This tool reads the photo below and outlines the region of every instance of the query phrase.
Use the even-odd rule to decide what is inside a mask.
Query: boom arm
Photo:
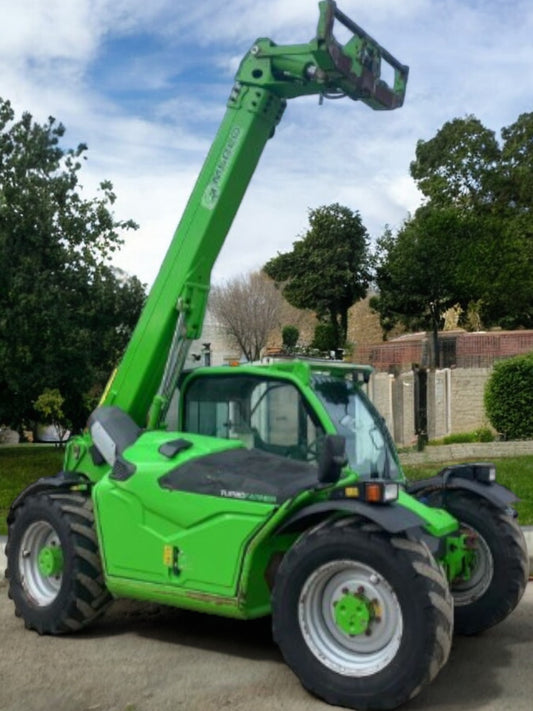
[[[237,72],[225,115],[199,176],[124,356],[102,399],[101,405],[116,405],[129,414],[139,426],[145,426],[148,414],[148,428],[157,428],[161,423],[185,360],[190,342],[200,336],[208,297],[211,271],[264,148],[281,118],[288,99],[303,95],[317,94],[322,97],[346,95],[355,100],[360,99],[374,109],[395,109],[403,104],[408,70],[357,25],[338,10],[333,0],[322,0],[319,4],[320,13],[317,35],[309,44],[279,46],[268,39],[258,39],[244,58]],[[338,44],[332,32],[335,20],[341,22],[353,35],[345,45]],[[394,71],[393,87],[381,80],[381,61],[388,63]]]

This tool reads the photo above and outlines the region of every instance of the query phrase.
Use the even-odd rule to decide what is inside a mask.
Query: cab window
[[[183,419],[185,431],[231,439],[239,439],[249,448],[255,447],[275,454],[305,461],[313,461],[317,459],[324,432],[296,386],[289,382],[272,378],[262,378],[251,376],[234,376],[228,377],[219,375],[199,378],[192,381],[185,393]]]

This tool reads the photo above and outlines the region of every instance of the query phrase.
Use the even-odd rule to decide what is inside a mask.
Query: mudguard
[[[78,473],[62,471],[51,477],[43,477],[34,482],[27,487],[15,498],[10,507],[7,517],[7,521],[8,525],[12,522],[15,511],[28,496],[44,491],[53,491],[63,489],[69,490],[76,486],[91,484],[85,476]]]
[[[369,504],[365,502],[350,500],[338,500],[312,504],[298,511],[286,519],[276,531],[276,533],[286,533],[301,530],[317,523],[337,513],[360,516],[379,525],[390,533],[397,533],[425,526],[426,522],[421,516],[395,503],[383,504]]]
[[[406,492],[423,502],[426,496],[440,491],[444,494],[446,490],[457,489],[467,490],[485,499],[498,508],[506,509],[519,499],[507,488],[493,481],[487,482],[476,479],[472,474],[477,464],[461,464],[445,468],[434,477],[427,479],[408,483]]]

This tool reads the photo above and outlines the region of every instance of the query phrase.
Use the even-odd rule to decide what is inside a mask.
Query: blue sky
[[[81,176],[88,199],[101,179],[111,179],[118,197],[115,212],[122,219],[134,218],[141,228],[130,235],[114,263],[145,282],[152,283],[222,116],[237,64],[256,38],[264,35],[279,43],[305,42],[314,37],[318,12],[316,0],[224,0],[76,0],[0,0],[0,97],[10,99],[18,113],[29,110],[39,122],[52,115],[66,126],[65,148],[86,141],[90,151]],[[337,201],[359,211],[373,239],[379,236],[387,224],[397,228],[421,200],[408,172],[418,139],[430,139],[445,121],[472,113],[494,132],[514,122],[520,113],[533,111],[533,3],[529,0],[339,0],[338,6],[411,69],[405,106],[395,112],[374,112],[362,104],[347,100],[319,104],[314,97],[291,101],[274,139],[269,143],[213,272],[215,283],[259,267],[279,251],[286,251],[307,227],[307,209]]]

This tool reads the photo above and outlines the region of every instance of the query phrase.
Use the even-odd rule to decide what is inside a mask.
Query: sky
[[[125,242],[113,264],[151,286],[223,115],[237,66],[257,37],[268,37],[280,45],[307,42],[315,36],[318,11],[316,0],[149,0],[0,0],[0,97],[10,100],[18,116],[28,110],[39,123],[52,116],[65,125],[64,149],[87,143],[87,160],[80,174],[84,198],[92,199],[101,180],[111,180],[118,198],[113,210],[118,220],[134,219],[140,230],[124,234]],[[287,250],[307,230],[309,209],[336,202],[358,211],[373,241],[381,235],[386,225],[397,229],[422,200],[408,172],[418,140],[430,140],[446,121],[472,114],[499,137],[501,128],[512,124],[521,113],[533,111],[533,3],[528,0],[340,0],[336,5],[410,69],[405,105],[394,111],[375,112],[361,102],[348,100],[319,102],[315,96],[291,100],[273,139],[269,141],[212,273],[215,284],[262,267],[269,258]]]

